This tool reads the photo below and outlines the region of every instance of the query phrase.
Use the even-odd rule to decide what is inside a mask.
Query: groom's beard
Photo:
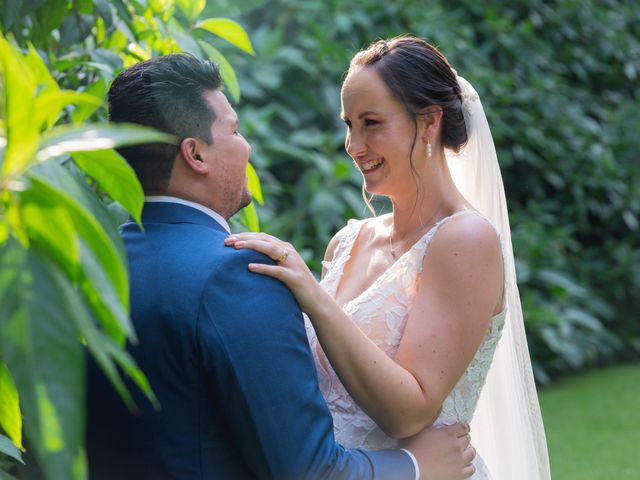
[[[227,220],[241,210],[250,204],[254,199],[246,186],[243,190],[241,198],[237,205],[231,209],[231,213],[227,215]]]

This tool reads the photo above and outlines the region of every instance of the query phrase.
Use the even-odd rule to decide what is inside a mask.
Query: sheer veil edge
[[[505,193],[493,139],[482,104],[473,86],[462,77],[457,77],[463,95],[463,109],[469,140],[458,155],[447,150],[447,160],[454,181],[465,198],[483,215],[491,221],[501,235],[505,256],[507,314],[502,337],[498,345],[471,424],[472,443],[487,465],[494,480],[547,480],[551,478],[546,440],[527,344],[517,283]]]

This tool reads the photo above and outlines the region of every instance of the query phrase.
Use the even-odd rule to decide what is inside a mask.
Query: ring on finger
[[[283,252],[276,260],[277,263],[283,263],[288,257],[289,253],[285,250]]]

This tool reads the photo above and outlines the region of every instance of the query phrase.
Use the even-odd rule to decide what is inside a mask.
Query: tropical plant
[[[119,366],[153,401],[153,395],[144,376],[123,348],[127,340],[135,342],[135,334],[128,317],[128,282],[122,245],[115,233],[114,220],[75,165],[79,166],[101,189],[139,221],[143,197],[142,191],[133,171],[112,148],[147,141],[175,141],[170,136],[138,127],[103,124],[53,126],[65,108],[97,108],[103,100],[90,94],[60,89],[36,51],[32,49],[25,55],[0,36],[0,56],[4,95],[3,134],[0,158],[0,386],[1,391],[0,425],[12,443],[2,436],[2,451],[20,461],[19,449],[23,449],[21,416],[24,412],[26,434],[48,478],[82,478],[87,474],[83,451],[84,419],[84,343],[128,405],[133,403],[118,371]],[[74,165],[69,164],[69,153],[74,157]]]
[[[6,0],[4,10],[0,9],[0,24],[2,31],[13,35],[18,45],[25,49],[32,44],[45,60],[50,71],[62,88],[84,92],[103,98],[111,81],[120,70],[136,62],[175,52],[188,52],[202,58],[209,58],[218,63],[225,88],[231,99],[237,103],[240,99],[240,89],[234,68],[227,59],[232,48],[254,56],[253,46],[243,26],[231,19],[215,16],[216,6],[207,6],[205,0]],[[251,204],[243,210],[235,224],[254,230],[260,229],[255,205]],[[73,122],[81,119],[100,120],[106,118],[105,104],[101,104],[98,109],[92,109],[86,115],[86,107],[75,110]],[[263,202],[258,177],[250,164],[248,168],[249,186],[258,204]]]
[[[126,214],[139,221],[144,196],[132,170],[112,148],[148,141],[175,141],[169,136],[131,125],[115,126],[106,122],[104,99],[109,83],[121,69],[140,60],[181,50],[218,61],[228,94],[237,101],[240,95],[235,73],[224,54],[214,46],[220,39],[248,53],[254,52],[244,28],[229,19],[217,17],[200,18],[205,1],[126,1],[8,0],[0,10],[0,24],[7,37],[0,37],[0,354],[0,479],[7,476],[13,461],[21,462],[25,445],[47,478],[87,478],[84,448],[84,350],[89,351],[129,406],[133,403],[120,375],[125,374],[155,403],[148,383],[124,348],[126,342],[137,342],[128,315],[128,283],[123,245],[117,233],[117,226]],[[259,228],[255,207],[244,210],[241,224],[252,229]],[[249,166],[249,186],[257,200],[262,200],[259,180]]]

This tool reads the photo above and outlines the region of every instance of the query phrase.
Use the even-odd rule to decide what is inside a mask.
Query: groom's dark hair
[[[176,53],[140,62],[122,71],[113,82],[108,92],[109,120],[113,122],[129,122],[151,127],[178,137],[177,144],[155,143],[119,148],[118,152],[122,154],[135,171],[146,193],[162,193],[166,190],[173,165],[181,143],[186,137],[196,137],[210,144],[213,142],[210,130],[212,124],[215,120],[215,113],[203,97],[204,91],[221,89],[221,79],[217,65],[209,60],[202,60],[185,53]]]

